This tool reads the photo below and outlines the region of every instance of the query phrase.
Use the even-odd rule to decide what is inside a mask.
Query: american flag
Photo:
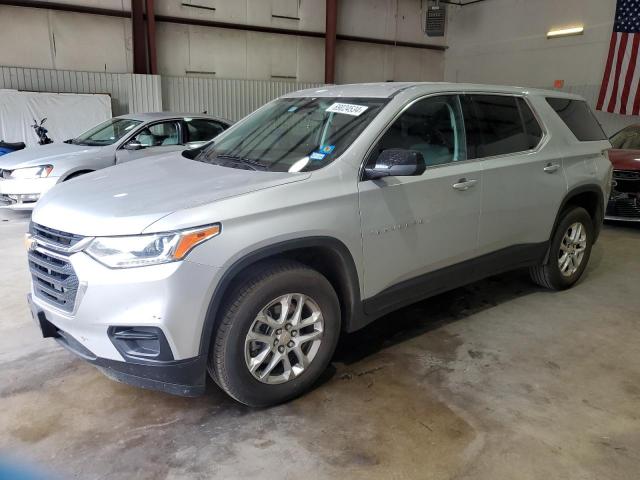
[[[597,110],[613,113],[636,115],[640,115],[640,64],[638,58],[640,43],[640,0],[618,0],[617,4],[613,31],[603,80],[597,105]]]

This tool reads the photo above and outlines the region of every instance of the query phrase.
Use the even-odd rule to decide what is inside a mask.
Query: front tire
[[[252,274],[242,279],[240,284],[234,289],[225,305],[218,327],[214,335],[215,341],[210,353],[209,370],[214,381],[228,394],[241,403],[255,407],[263,407],[278,404],[296,397],[308,390],[326,369],[336,348],[340,330],[340,308],[336,293],[326,278],[316,271],[300,263],[291,261],[280,261],[263,264]]]
[[[555,231],[551,243],[547,263],[543,265],[532,267],[530,273],[532,280],[539,285],[552,290],[563,290],[571,287],[582,277],[589,260],[594,238],[593,222],[587,211],[581,207],[575,207],[566,211],[560,220]]]

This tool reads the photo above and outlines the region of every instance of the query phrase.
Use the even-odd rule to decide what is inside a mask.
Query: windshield
[[[387,99],[351,98],[307,98],[280,99],[267,105],[224,134],[194,159],[198,161],[237,168],[284,172],[295,172],[316,170],[329,164],[343,153],[378,113],[386,103]]]
[[[610,140],[612,145],[614,149],[627,149],[640,150],[640,127],[636,126],[632,126],[625,128],[612,136]]]
[[[131,131],[142,122],[138,120],[126,119],[112,119],[100,124],[74,139],[71,143],[78,145],[93,146],[105,146],[113,144]]]

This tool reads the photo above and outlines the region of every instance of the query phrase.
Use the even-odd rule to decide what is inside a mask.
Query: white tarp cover
[[[75,137],[96,125],[112,117],[110,96],[102,94],[78,94],[27,92],[12,90],[0,89],[0,140],[8,142],[25,142],[27,146],[38,145],[38,138],[32,126],[35,119],[39,123],[42,118],[48,118],[44,125],[48,132],[48,136],[56,143]]]

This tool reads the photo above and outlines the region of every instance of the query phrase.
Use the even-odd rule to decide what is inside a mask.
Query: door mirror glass
[[[146,146],[134,139],[125,144],[123,148],[126,150],[134,151],[136,150],[140,150],[146,148]]]
[[[425,171],[426,165],[422,153],[414,150],[396,149],[388,149],[382,151],[376,160],[375,165],[365,169],[366,178],[373,180],[388,176],[419,176]]]

